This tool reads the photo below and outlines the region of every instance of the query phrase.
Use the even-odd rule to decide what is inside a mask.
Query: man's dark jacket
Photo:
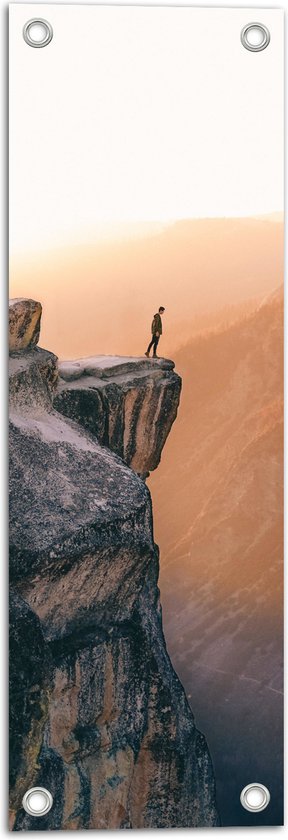
[[[161,317],[159,313],[156,313],[154,316],[151,328],[152,333],[153,337],[157,333],[159,333],[159,335],[162,335],[162,322]]]

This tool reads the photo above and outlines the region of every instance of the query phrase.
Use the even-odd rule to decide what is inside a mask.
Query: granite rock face
[[[48,677],[50,665],[50,655],[49,648],[45,643],[39,619],[22,598],[12,590],[10,595],[9,614],[10,661],[9,676],[10,712],[9,751],[9,767],[11,791],[11,822],[13,826],[18,807],[26,790],[33,786],[38,774],[38,755],[41,748],[48,711]]]
[[[79,423],[97,437],[98,441],[120,456],[123,460],[144,479],[158,466],[162,450],[177,413],[181,388],[181,378],[173,371],[174,365],[173,361],[162,359],[154,360],[104,356],[98,356],[87,359],[59,364],[60,377],[54,401],[56,409]]]
[[[40,303],[30,299],[20,298],[9,300],[9,353],[25,350],[30,347],[34,347],[38,343],[40,332],[40,323],[42,311],[42,307]]]
[[[213,772],[205,738],[198,732],[183,689],[170,663],[163,635],[157,582],[159,569],[158,550],[154,543],[150,493],[141,478],[87,429],[57,412],[57,358],[52,354],[36,348],[10,359],[10,508],[11,520],[10,579],[12,591],[11,631],[11,830],[152,828],[206,826],[218,825]],[[32,785],[41,785],[52,791],[53,807],[45,817],[29,817],[21,807],[23,793]],[[169,367],[166,378],[176,376]]]

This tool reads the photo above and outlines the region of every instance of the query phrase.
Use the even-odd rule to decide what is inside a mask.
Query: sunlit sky
[[[283,11],[257,8],[257,19],[270,28],[271,41],[267,50],[254,54],[244,49],[240,41],[240,29],[255,16],[255,10],[175,7],[124,7],[11,4],[10,11],[10,221],[12,255],[93,239],[104,232],[107,223],[165,222],[182,218],[225,216],[249,216],[281,211],[283,204]],[[22,39],[22,27],[27,20],[38,14],[51,22],[55,33],[52,41],[45,49],[31,49]]]

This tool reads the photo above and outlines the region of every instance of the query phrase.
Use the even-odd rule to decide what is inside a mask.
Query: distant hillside
[[[135,230],[121,240],[97,241],[41,255],[16,265],[11,261],[10,297],[27,296],[42,300],[44,313],[42,332],[43,346],[53,346],[61,359],[102,353],[129,355],[142,355],[147,344],[152,316],[160,304],[165,306],[165,329],[161,345],[161,354],[168,357],[198,330],[219,324],[219,311],[223,320],[231,320],[231,307],[240,304],[246,307],[246,300],[263,298],[281,283],[283,268],[283,223],[269,218],[196,219],[179,221],[160,230],[156,225],[151,233],[144,227],[137,239]]]
[[[273,791],[272,804],[266,816],[268,825],[279,815],[277,799],[281,785],[282,631],[282,357],[283,295],[281,290],[271,294],[254,312],[228,328],[194,339],[175,356],[176,368],[184,380],[179,416],[158,472],[149,481],[154,503],[155,535],[161,549],[161,592],[167,641],[174,664],[191,698],[197,722],[206,731],[216,767],[220,807],[225,824],[249,824],[249,819],[239,804],[239,812],[232,811],[227,793],[227,770],[231,780],[230,801],[235,801],[235,785],[240,789],[249,781],[259,778]],[[233,744],[239,744],[239,726],[244,734],[236,755]]]

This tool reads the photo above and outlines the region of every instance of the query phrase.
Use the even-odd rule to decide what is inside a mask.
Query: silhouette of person
[[[164,313],[165,309],[163,306],[160,306],[158,312],[154,315],[151,328],[152,335],[152,339],[145,353],[146,356],[149,357],[150,351],[153,346],[153,358],[158,358],[157,353],[157,348],[159,341],[160,337],[162,334],[162,320],[161,315]]]

